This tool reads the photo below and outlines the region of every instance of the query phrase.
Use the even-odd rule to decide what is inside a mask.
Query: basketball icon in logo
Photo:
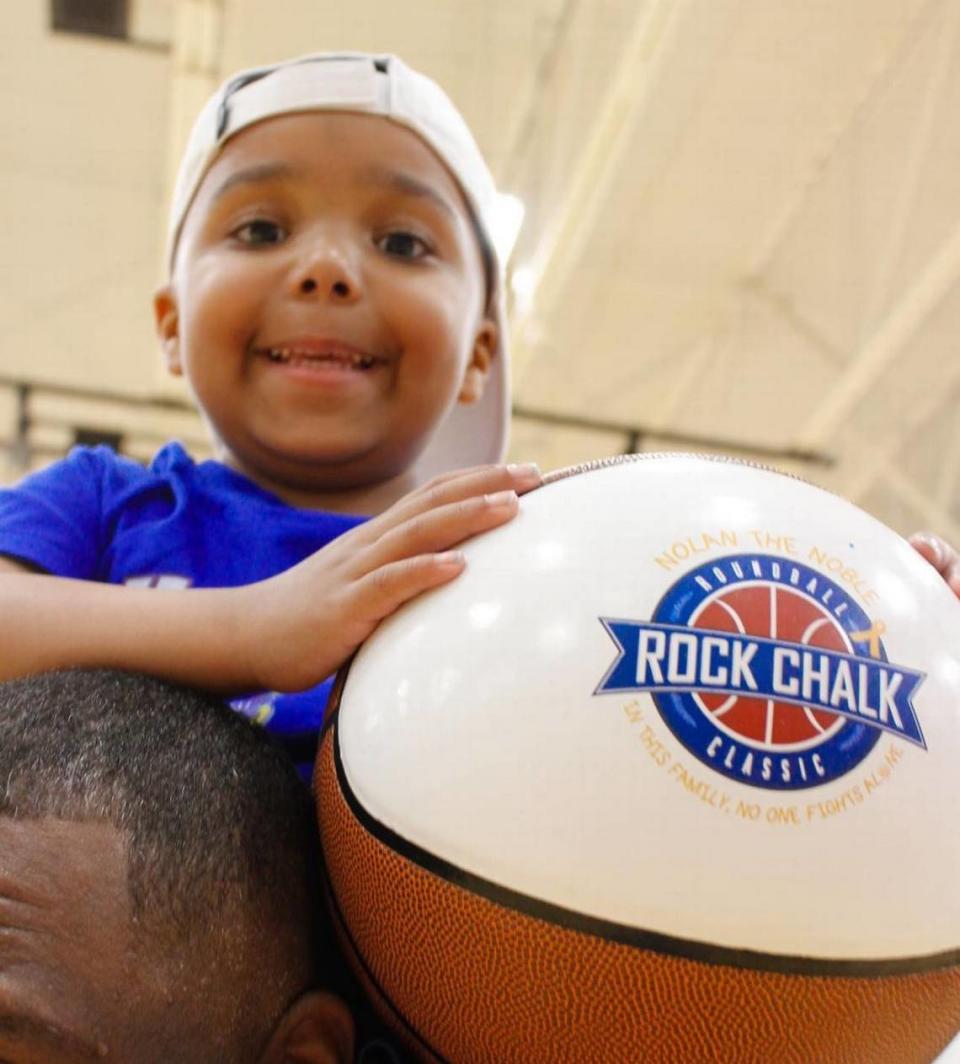
[[[702,603],[690,620],[692,626],[701,629],[745,633],[786,640],[801,645],[852,653],[854,648],[838,622],[820,605],[795,590],[757,583],[718,592]],[[843,727],[844,720],[836,714],[780,701],[736,694],[724,695],[705,692],[696,699],[732,739],[776,750],[801,750],[817,744]]]

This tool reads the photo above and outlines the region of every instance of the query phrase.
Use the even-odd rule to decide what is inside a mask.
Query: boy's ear
[[[183,372],[180,356],[179,339],[179,320],[177,304],[172,285],[166,285],[157,291],[154,297],[155,328],[168,372],[175,376],[181,376]]]
[[[492,363],[495,358],[499,335],[498,327],[492,318],[484,318],[479,327],[469,361],[466,367],[458,398],[458,403],[469,404],[476,403],[483,395],[490,372]]]
[[[258,1064],[352,1064],[354,1052],[354,1024],[346,1007],[340,999],[321,991],[310,991],[296,1000],[279,1021],[259,1059]]]

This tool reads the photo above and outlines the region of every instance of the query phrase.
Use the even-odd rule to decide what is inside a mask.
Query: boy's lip
[[[285,365],[304,366],[327,364],[349,369],[366,370],[388,365],[392,359],[342,340],[316,337],[293,337],[267,343],[254,344],[252,354],[265,358],[272,363]]]

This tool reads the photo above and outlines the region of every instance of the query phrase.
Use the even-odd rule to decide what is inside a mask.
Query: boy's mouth
[[[387,364],[387,360],[379,356],[347,348],[330,348],[314,349],[310,347],[285,346],[257,348],[254,353],[266,358],[273,363],[293,366],[332,365],[355,370],[368,370]]]

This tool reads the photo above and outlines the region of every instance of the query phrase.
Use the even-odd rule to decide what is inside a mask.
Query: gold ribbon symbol
[[[880,642],[881,636],[886,632],[886,625],[882,620],[878,620],[868,629],[864,631],[850,633],[850,638],[855,642],[865,642],[868,644],[870,656],[876,658],[880,658]]]

